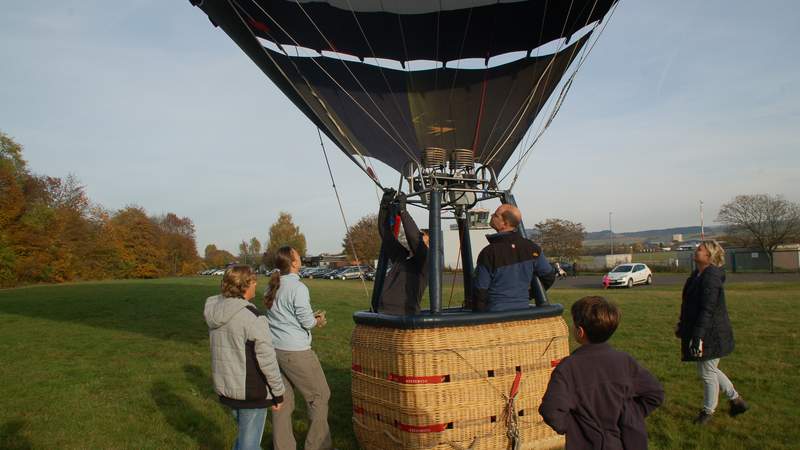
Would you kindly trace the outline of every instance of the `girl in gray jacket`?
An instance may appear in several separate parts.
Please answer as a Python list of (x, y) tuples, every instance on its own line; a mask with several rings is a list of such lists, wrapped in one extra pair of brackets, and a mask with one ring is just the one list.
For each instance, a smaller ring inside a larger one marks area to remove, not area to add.
[(215, 389), (222, 403), (230, 407), (238, 425), (238, 436), (233, 450), (259, 450), (268, 407), (278, 412), (283, 401), (284, 387), (272, 344), (267, 318), (249, 302), (255, 296), (256, 284), (256, 275), (249, 266), (239, 265), (228, 268), (223, 276), (221, 294), (210, 297), (206, 300), (204, 314), (209, 330), (212, 364), (212, 375)]

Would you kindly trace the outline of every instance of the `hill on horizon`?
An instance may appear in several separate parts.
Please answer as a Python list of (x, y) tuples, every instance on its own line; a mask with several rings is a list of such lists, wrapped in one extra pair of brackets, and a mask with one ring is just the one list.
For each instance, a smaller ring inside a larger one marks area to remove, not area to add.
[[(673, 234), (682, 234), (683, 240), (686, 241), (700, 238), (700, 226), (688, 226), (686, 227), (677, 227), (626, 232), (614, 232), (614, 238), (615, 242), (623, 243), (646, 242), (656, 242), (671, 243)], [(584, 245), (588, 246), (597, 245), (607, 245), (609, 241), (609, 230), (587, 232)], [(724, 226), (705, 226), (705, 233), (706, 237), (712, 237), (721, 235), (724, 231)], [(528, 236), (535, 239), (538, 234), (537, 230), (533, 229), (527, 229)]]

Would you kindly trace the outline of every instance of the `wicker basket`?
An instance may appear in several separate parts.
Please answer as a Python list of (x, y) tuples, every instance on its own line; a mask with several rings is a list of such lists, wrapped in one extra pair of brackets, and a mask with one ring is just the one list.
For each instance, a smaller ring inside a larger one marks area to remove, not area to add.
[[(368, 450), (426, 449), (437, 450), (471, 449), (498, 450), (510, 448), (509, 429), (521, 440), (520, 449), (562, 448), (565, 441), (542, 422), (538, 408), (554, 366), (568, 354), (568, 329), (561, 316), (499, 323), (419, 329), (401, 329), (357, 324), (352, 337), (352, 384), (354, 429), (361, 446)], [(509, 395), (518, 376), (519, 388), (514, 401), (509, 404)]]

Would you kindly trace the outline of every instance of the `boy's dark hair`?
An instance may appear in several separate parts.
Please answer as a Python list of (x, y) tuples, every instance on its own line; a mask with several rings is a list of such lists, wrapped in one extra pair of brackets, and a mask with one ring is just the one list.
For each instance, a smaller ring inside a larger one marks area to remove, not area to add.
[(621, 315), (617, 306), (600, 296), (588, 296), (580, 299), (573, 304), (571, 308), (571, 313), (574, 325), (579, 326), (583, 328), (589, 341), (593, 343), (601, 343), (607, 341), (613, 334), (617, 328), (620, 320)]

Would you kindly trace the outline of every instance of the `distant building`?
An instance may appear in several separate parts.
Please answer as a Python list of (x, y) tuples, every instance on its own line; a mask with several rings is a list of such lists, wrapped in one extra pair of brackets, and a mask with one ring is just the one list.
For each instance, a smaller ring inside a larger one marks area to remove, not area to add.
[(675, 242), (683, 242), (683, 235), (681, 234), (673, 234), (672, 237), (672, 241)]
[(350, 260), (346, 254), (337, 254), (321, 253), (320, 255), (314, 256), (307, 256), (302, 259), (303, 264), (307, 266), (329, 268), (336, 268), (350, 265)]
[(693, 251), (699, 246), (700, 242), (699, 240), (691, 240), (693, 241), (688, 241), (683, 243), (676, 248), (676, 250), (681, 251)]
[[(726, 265), (732, 272), (745, 271), (768, 271), (770, 267), (768, 255), (758, 248), (726, 248)], [(800, 271), (800, 244), (780, 245), (773, 254), (773, 260), (774, 269), (778, 271), (792, 271), (796, 272)]]

